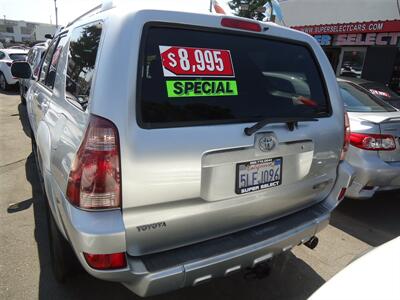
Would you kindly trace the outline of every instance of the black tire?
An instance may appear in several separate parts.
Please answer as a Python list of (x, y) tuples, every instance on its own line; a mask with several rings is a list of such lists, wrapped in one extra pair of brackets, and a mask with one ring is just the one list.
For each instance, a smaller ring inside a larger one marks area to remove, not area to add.
[(79, 270), (79, 264), (71, 246), (60, 231), (52, 214), (46, 194), (42, 175), (40, 162), (38, 160), (38, 153), (35, 138), (34, 140), (33, 132), (31, 132), (32, 149), (36, 162), (40, 184), (42, 190), (42, 194), (45, 202), (48, 227), (49, 246), (52, 270), (55, 278), (58, 283), (63, 283), (75, 273)]
[(53, 274), (55, 278), (58, 283), (63, 283), (74, 274), (74, 272), (77, 268), (77, 259), (70, 245), (59, 230), (52, 214), (49, 207), (47, 208), (48, 222), (49, 243), (51, 262)]
[(7, 91), (10, 87), (10, 85), (8, 84), (6, 79), (3, 73), (1, 71), (0, 73), (0, 90), (3, 91)]
[(37, 147), (36, 142), (32, 129), (30, 130), (31, 146), (33, 155), (34, 155), (36, 167), (37, 168), (39, 180), (41, 185), (42, 193), (45, 196), (44, 184), (42, 175), (41, 171), (42, 172), (40, 163), (38, 159)]
[(20, 95), (21, 103), (24, 105), (26, 105), (26, 99), (23, 94), (24, 87), (20, 85), (19, 86)]

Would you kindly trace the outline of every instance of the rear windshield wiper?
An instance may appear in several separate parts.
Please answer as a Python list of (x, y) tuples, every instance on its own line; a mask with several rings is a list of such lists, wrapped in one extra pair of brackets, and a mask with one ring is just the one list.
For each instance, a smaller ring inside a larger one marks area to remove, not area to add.
[(250, 136), (265, 126), (265, 125), (270, 124), (286, 123), (288, 127), (289, 130), (292, 131), (296, 128), (298, 127), (298, 122), (313, 121), (318, 121), (318, 119), (309, 117), (287, 117), (289, 118), (281, 117), (273, 117), (269, 118), (265, 118), (258, 122), (254, 125), (250, 127), (246, 127), (243, 132), (248, 136)]

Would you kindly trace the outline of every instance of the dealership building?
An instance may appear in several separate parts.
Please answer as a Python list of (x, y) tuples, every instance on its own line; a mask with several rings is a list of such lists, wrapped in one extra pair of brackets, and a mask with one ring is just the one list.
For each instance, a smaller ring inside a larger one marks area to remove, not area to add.
[(396, 91), (400, 91), (400, 4), (395, 0), (281, 0), (280, 2), (286, 25), (305, 32), (313, 36), (321, 45), (330, 61), (337, 76), (349, 76), (362, 78), (373, 81), (378, 81), (388, 85)]
[(5, 45), (11, 45), (15, 43), (30, 43), (42, 41), (46, 41), (45, 34), (53, 34), (57, 29), (56, 25), (41, 23), (12, 20), (5, 19), (5, 18), (0, 20), (0, 42)]

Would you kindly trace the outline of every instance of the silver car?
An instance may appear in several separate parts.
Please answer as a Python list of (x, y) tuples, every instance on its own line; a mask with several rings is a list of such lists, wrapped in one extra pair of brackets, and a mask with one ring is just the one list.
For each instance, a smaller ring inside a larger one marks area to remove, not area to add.
[(350, 146), (346, 160), (352, 165), (355, 170), (355, 176), (353, 181), (346, 194), (347, 197), (359, 199), (363, 199), (370, 198), (379, 190), (400, 189), (400, 111), (375, 96), (367, 90), (349, 81), (339, 80), (339, 84), (344, 104), (350, 120)]
[(39, 68), (40, 63), (46, 51), (48, 46), (48, 42), (43, 42), (45, 43), (40, 43), (33, 46), (29, 51), (27, 57), (27, 61), (31, 67), (32, 71), (32, 77), (27, 79), (20, 79), (19, 82), (19, 88), (21, 100), (21, 103), (25, 104), (26, 102), (26, 94), (32, 81), (33, 80), (37, 80), (38, 76)]
[[(121, 282), (138, 295), (148, 296), (198, 284), (264, 263), (297, 245), (315, 243), (314, 236), (328, 224), (331, 212), (342, 199), (352, 177), (352, 169), (344, 159), (344, 109), (335, 77), (329, 62), (318, 43), (309, 35), (273, 24), (226, 16), (179, 11), (180, 6), (161, 9), (158, 1), (133, 1), (125, 4), (99, 7), (68, 26), (53, 39), (45, 55), (38, 80), (32, 84), (27, 93), (27, 106), (36, 156), (49, 205), (50, 243), (55, 276), (60, 282), (70, 275), (73, 260), (77, 258), (87, 272), (101, 279)], [(27, 78), (30, 69), (25, 63), (13, 64), (14, 75)], [(292, 78), (309, 86), (299, 95), (291, 83)], [(266, 77), (266, 72), (285, 76)]]

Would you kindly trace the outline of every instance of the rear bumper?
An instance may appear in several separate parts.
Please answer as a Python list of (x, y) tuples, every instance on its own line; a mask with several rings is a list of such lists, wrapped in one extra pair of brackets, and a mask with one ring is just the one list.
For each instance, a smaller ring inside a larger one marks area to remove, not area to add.
[[(134, 276), (133, 280), (128, 281), (123, 284), (140, 296), (150, 296), (189, 286), (196, 286), (214, 278), (228, 276), (237, 271), (252, 267), (269, 260), (273, 257), (298, 245), (306, 242), (318, 232), (327, 226), (329, 222), (330, 210), (322, 205), (318, 205), (282, 219), (241, 232), (196, 245), (144, 257), (130, 259), (130, 267)], [(242, 238), (256, 241), (237, 247), (233, 247), (229, 250), (225, 249), (226, 243), (240, 244)], [(140, 269), (146, 269), (146, 273), (139, 274), (135, 273), (135, 265), (140, 265)], [(213, 253), (209, 257), (209, 252)]]
[(10, 85), (14, 85), (19, 83), (19, 80), (15, 78), (11, 77), (10, 79), (7, 79), (7, 83)]
[[(358, 199), (362, 199), (371, 198), (375, 193), (375, 192), (381, 188), (400, 188), (400, 162), (385, 162), (377, 155), (370, 155), (366, 156), (359, 154), (356, 156), (352, 156), (349, 160), (349, 162), (352, 166), (355, 172), (354, 179), (346, 194), (347, 197)], [(366, 190), (365, 187), (369, 187)]]
[[(128, 267), (122, 270), (102, 271), (94, 270), (88, 266), (83, 257), (82, 252), (97, 253), (110, 253), (126, 251), (124, 241), (125, 233), (122, 222), (107, 222), (106, 226), (103, 228), (103, 222), (99, 223), (97, 218), (93, 216), (93, 223), (84, 222), (89, 225), (84, 228), (75, 225), (74, 218), (85, 218), (87, 214), (94, 214), (72, 208), (68, 203), (64, 203), (63, 225), (66, 233), (80, 261), (89, 274), (101, 279), (121, 282), (135, 293), (141, 296), (150, 296), (175, 290), (187, 286), (195, 286), (213, 278), (227, 276), (237, 271), (254, 266), (270, 259), (277, 254), (287, 251), (297, 245), (304, 243), (328, 225), (331, 211), (338, 205), (338, 197), (342, 188), (348, 186), (351, 180), (353, 171), (348, 163), (342, 162), (339, 167), (337, 180), (329, 196), (322, 202), (298, 212), (264, 224), (228, 235), (192, 245), (159, 253), (136, 257), (128, 256)], [(121, 212), (110, 211), (105, 213), (115, 216)], [(101, 233), (102, 229), (107, 229), (109, 234)]]

